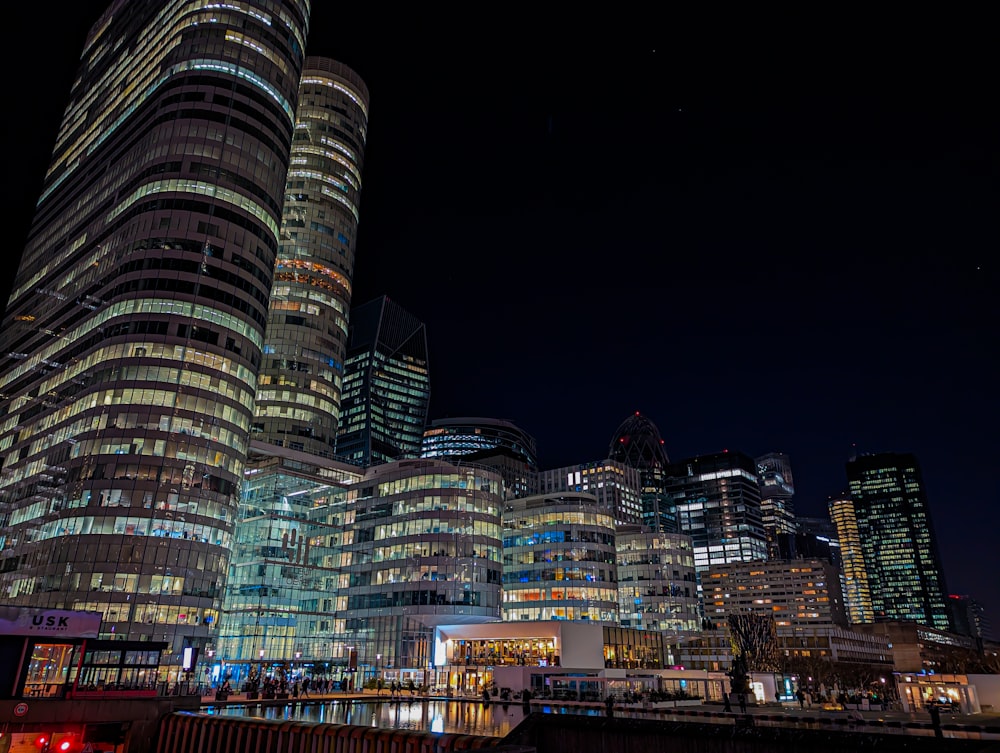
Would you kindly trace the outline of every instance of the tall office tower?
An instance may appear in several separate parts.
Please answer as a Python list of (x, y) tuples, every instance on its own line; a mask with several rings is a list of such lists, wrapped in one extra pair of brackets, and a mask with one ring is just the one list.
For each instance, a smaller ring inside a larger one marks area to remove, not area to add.
[(665, 493), (664, 488), (666, 472), (669, 462), (660, 433), (651, 420), (636, 411), (624, 420), (615, 432), (609, 448), (608, 457), (625, 463), (640, 471), (642, 490), (642, 524), (654, 530), (674, 533), (679, 532), (675, 511)]
[(612, 514), (616, 525), (640, 525), (642, 520), (642, 486), (641, 471), (622, 461), (607, 459), (600, 461), (580, 464), (542, 471), (538, 475), (540, 493), (550, 494), (562, 492), (585, 492), (595, 495), (606, 511)]
[(347, 66), (327, 58), (307, 56), (299, 85), (299, 98), (284, 200), (281, 231), (252, 431), (253, 440), (332, 458), (336, 441), (354, 268), (363, 158), (367, 132), (368, 90), (361, 78)]
[(421, 456), (427, 458), (439, 458), (459, 463), (470, 462), (493, 467), (501, 473), (505, 484), (505, 499), (529, 496), (537, 493), (537, 450), (535, 438), (508, 420), (477, 417), (435, 419), (423, 433)]
[(862, 454), (848, 461), (846, 467), (871, 594), (875, 618), (910, 620), (942, 630), (950, 630), (947, 611), (945, 581), (938, 552), (924, 485), (917, 460), (912, 454), (897, 453)]
[(212, 6), (190, 0), (135, 3), (115, 0), (89, 32), (0, 333), (0, 452), (4, 457), (0, 486), (0, 602), (13, 605), (98, 611), (103, 615), (102, 636), (168, 642), (169, 679), (176, 677), (182, 645), (205, 646), (217, 625), (256, 393), (309, 12), (309, 0), (256, 0)]
[(842, 588), (847, 616), (850, 624), (862, 624), (874, 622), (874, 612), (862, 545), (860, 537), (854, 502), (849, 495), (842, 494), (831, 497), (828, 502), (829, 517), (836, 528), (841, 560)]
[(987, 615), (982, 605), (974, 599), (967, 595), (956, 595), (952, 594), (948, 596), (949, 612), (955, 632), (961, 635), (969, 636), (978, 640), (981, 646), (983, 640), (991, 640), (991, 625)]
[(352, 309), (350, 316), (349, 339), (342, 396), (342, 408), (336, 451), (340, 458), (362, 465), (384, 463), (399, 459), (419, 457), (422, 439), (427, 420), (430, 398), (428, 348), (425, 325), (385, 295)]
[(618, 611), (615, 527), (611, 514), (594, 495), (585, 493), (559, 493), (509, 500), (506, 504), (503, 516), (503, 620), (508, 621), (568, 620), (588, 620), (618, 623)]
[(793, 500), (794, 494), (794, 486), (789, 455), (781, 452), (772, 452), (756, 458), (761, 494), (761, 509), (762, 521), (768, 541), (771, 556), (777, 556), (777, 537), (781, 534), (794, 534), (796, 530), (796, 523)]
[(667, 470), (666, 495), (676, 510), (681, 531), (693, 537), (695, 549), (695, 566), (699, 574), (713, 565), (766, 559), (767, 549), (760, 511), (760, 491), (755, 460), (744, 453), (724, 451), (719, 453), (690, 458), (671, 465)]
[(618, 575), (619, 611), (621, 626), (665, 632), (668, 644), (677, 644), (683, 637), (700, 634), (701, 620), (692, 539), (686, 535), (650, 531), (640, 526), (618, 526), (616, 536)]

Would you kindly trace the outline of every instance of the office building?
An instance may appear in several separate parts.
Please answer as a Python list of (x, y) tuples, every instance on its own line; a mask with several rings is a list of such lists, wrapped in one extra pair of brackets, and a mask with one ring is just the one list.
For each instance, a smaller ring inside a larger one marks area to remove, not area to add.
[(300, 672), (336, 680), (350, 676), (356, 686), (377, 675), (428, 684), (433, 626), (442, 623), (500, 621), (502, 480), (493, 469), (455, 466), (439, 460), (409, 460), (361, 468), (275, 447), (272, 457), (259, 456), (247, 474), (214, 672), (228, 671), (235, 680)]
[(605, 510), (612, 514), (616, 525), (640, 525), (642, 520), (642, 502), (643, 498), (642, 471), (620, 460), (607, 459), (600, 461), (577, 464), (538, 472), (538, 484), (540, 493), (551, 494), (562, 492), (586, 492), (595, 496)]
[(830, 518), (836, 528), (839, 545), (842, 588), (844, 596), (845, 607), (850, 625), (872, 623), (875, 618), (862, 544), (859, 533), (854, 503), (849, 494), (841, 494), (830, 497), (828, 504)]
[(642, 490), (641, 510), (641, 520), (632, 520), (631, 511), (625, 507), (619, 510), (619, 514), (629, 514), (630, 519), (623, 521), (630, 524), (639, 523), (654, 530), (675, 533), (679, 531), (675, 510), (665, 492), (665, 480), (669, 459), (664, 448), (664, 442), (656, 426), (650, 419), (636, 411), (621, 423), (612, 437), (608, 453), (608, 459), (619, 461), (639, 470)]
[(917, 460), (912, 454), (898, 453), (861, 454), (848, 461), (846, 468), (870, 590), (875, 619), (910, 620), (945, 631), (950, 629), (947, 607), (945, 581), (932, 524), (926, 492)]
[(386, 296), (382, 296), (353, 308), (350, 315), (349, 337), (336, 452), (339, 458), (364, 466), (420, 456), (421, 443), (428, 416), (430, 397), (430, 383), (426, 329), (423, 323)]
[(306, 0), (251, 1), (207, 7), (203, 2), (133, 3), (116, 0), (92, 26), (85, 44), (0, 332), (0, 531), (0, 604), (91, 611), (102, 614), (101, 637), (167, 643), (163, 660), (177, 680), (182, 646), (205, 647), (218, 623), (260, 368), (309, 13)]
[(480, 453), (488, 454), (499, 449), (506, 449), (513, 455), (521, 459), (530, 470), (538, 470), (536, 439), (509, 420), (478, 417), (436, 418), (423, 433), (421, 457), (451, 459), (474, 456)]
[(334, 640), (334, 612), (339, 584), (344, 500), (348, 488), (362, 478), (361, 469), (284, 449), (266, 446), (257, 450), (245, 471), (222, 614), (213, 649), (212, 680), (221, 683), (223, 670), (233, 683), (240, 685), (252, 674), (263, 678), (278, 668), (294, 670), (293, 665), (310, 666), (316, 678), (330, 671), (325, 664), (343, 657), (342, 645)]
[(701, 629), (701, 618), (692, 539), (686, 535), (651, 531), (640, 526), (618, 526), (616, 534), (619, 610), (620, 624), (624, 627), (663, 632), (667, 645), (675, 645), (684, 637), (699, 634)]
[(614, 521), (610, 513), (591, 493), (559, 493), (508, 500), (503, 515), (503, 617), (505, 621), (588, 620), (618, 623), (617, 569)]
[(696, 569), (700, 574), (714, 565), (767, 559), (766, 539), (761, 518), (760, 497), (756, 461), (744, 453), (724, 451), (716, 454), (693, 457), (670, 465), (666, 472), (665, 493), (676, 513), (681, 532), (693, 537)]
[(778, 629), (800, 627), (810, 625), (835, 625), (847, 627), (838, 571), (827, 559), (799, 559), (795, 560), (772, 560), (711, 565), (702, 575), (705, 616), (717, 627), (723, 627), (731, 614), (749, 613), (772, 617)]
[(789, 455), (781, 452), (773, 452), (755, 458), (758, 470), (761, 498), (761, 512), (762, 522), (768, 541), (771, 556), (778, 556), (777, 539), (780, 534), (794, 534), (797, 529), (793, 500), (794, 494), (794, 484)]
[(981, 642), (992, 640), (991, 622), (985, 608), (976, 600), (967, 595), (949, 594), (948, 599), (949, 612), (954, 631), (960, 635), (967, 635)]
[(346, 496), (341, 517), (329, 517), (342, 527), (340, 588), (336, 591), (335, 632), (341, 644), (350, 644), (358, 654), (359, 670), (364, 676), (366, 667), (391, 679), (413, 679), (416, 684), (438, 684), (423, 672), (431, 664), (433, 628), (440, 624), (493, 622), (501, 619), (502, 538), (503, 481), (494, 469), (468, 465), (460, 467), (440, 460), (414, 459), (373, 466)]
[(506, 499), (529, 496), (538, 493), (537, 473), (538, 469), (536, 439), (509, 420), (479, 417), (436, 418), (424, 431), (421, 449), (421, 457), (443, 459), (458, 463), (469, 462), (490, 466), (498, 470), (504, 479)]
[(367, 135), (368, 89), (356, 72), (329, 58), (307, 57), (299, 85), (299, 98), (283, 207), (281, 230), (260, 373), (252, 438), (257, 441), (329, 458), (334, 455), (339, 417), (354, 269), (364, 149)]

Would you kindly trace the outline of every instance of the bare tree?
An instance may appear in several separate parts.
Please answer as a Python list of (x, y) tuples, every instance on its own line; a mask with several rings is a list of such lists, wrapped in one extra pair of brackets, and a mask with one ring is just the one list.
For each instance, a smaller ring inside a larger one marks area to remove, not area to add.
[(777, 646), (777, 635), (775, 622), (770, 615), (759, 615), (748, 612), (727, 615), (727, 619), (733, 658), (733, 666), (730, 672), (732, 691), (738, 693), (749, 692), (749, 675), (753, 672), (774, 672), (780, 668), (780, 659)]

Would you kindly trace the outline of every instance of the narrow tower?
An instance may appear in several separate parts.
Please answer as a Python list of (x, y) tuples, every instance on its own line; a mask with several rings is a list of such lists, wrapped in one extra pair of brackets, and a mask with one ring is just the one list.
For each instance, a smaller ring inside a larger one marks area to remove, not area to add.
[(368, 89), (358, 75), (346, 66), (329, 58), (307, 57), (299, 89), (299, 99), (287, 181), (273, 293), (271, 297), (253, 433), (253, 440), (329, 458), (333, 456), (340, 413), (340, 400), (347, 340), (355, 257), (364, 148), (367, 134)]

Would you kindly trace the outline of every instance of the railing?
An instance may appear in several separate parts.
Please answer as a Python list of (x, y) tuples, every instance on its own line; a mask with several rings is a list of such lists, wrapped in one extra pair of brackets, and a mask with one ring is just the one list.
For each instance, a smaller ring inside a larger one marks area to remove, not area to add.
[(426, 731), (239, 717), (222, 717), (184, 712), (174, 712), (163, 719), (157, 739), (156, 753), (270, 753), (274, 751), (312, 751), (316, 753), (448, 753), (455, 751), (490, 749), (495, 753), (535, 753), (535, 747), (502, 745), (502, 738), (454, 733), (439, 734)]

